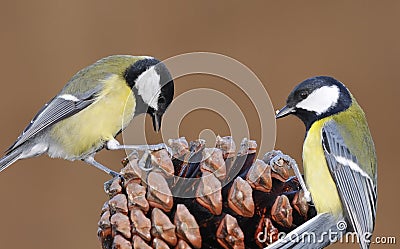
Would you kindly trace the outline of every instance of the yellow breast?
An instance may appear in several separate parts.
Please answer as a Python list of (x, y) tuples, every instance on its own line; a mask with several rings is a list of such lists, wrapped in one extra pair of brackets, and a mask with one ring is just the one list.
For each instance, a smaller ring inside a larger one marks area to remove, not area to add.
[(74, 115), (54, 125), (51, 131), (51, 138), (55, 141), (56, 147), (55, 152), (50, 156), (69, 158), (71, 159), (92, 153), (102, 146), (104, 142), (114, 138), (119, 131), (127, 126), (133, 117), (135, 108), (135, 99), (131, 90), (120, 76), (114, 75), (104, 80), (104, 87), (98, 96), (96, 101), (85, 109)]
[(322, 128), (324, 124), (330, 118), (325, 118), (314, 123), (309, 130), (303, 146), (303, 163), (305, 179), (308, 188), (311, 193), (315, 207), (318, 213), (322, 213), (327, 212), (339, 215), (342, 213), (342, 207), (339, 195), (335, 184), (328, 168), (322, 146)]

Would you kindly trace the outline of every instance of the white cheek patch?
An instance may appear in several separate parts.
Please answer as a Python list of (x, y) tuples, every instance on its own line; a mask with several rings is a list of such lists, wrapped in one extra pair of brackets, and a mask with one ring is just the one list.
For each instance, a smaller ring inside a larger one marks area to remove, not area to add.
[(157, 106), (159, 96), (160, 94), (160, 76), (156, 71), (154, 66), (150, 68), (146, 71), (140, 75), (136, 81), (135, 85), (136, 89), (137, 87), (138, 93), (142, 98), (145, 103), (156, 110), (158, 109), (158, 104)]
[(306, 110), (315, 112), (318, 116), (319, 115), (327, 111), (331, 108), (335, 106), (337, 103), (339, 98), (340, 92), (339, 88), (335, 85), (331, 86), (324, 86), (320, 88), (315, 90), (305, 99), (300, 102), (296, 105), (297, 108), (301, 108)]

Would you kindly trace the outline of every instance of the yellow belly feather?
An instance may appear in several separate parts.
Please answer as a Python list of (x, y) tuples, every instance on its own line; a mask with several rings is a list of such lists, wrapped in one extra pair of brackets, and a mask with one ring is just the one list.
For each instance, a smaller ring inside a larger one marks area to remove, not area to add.
[(328, 168), (322, 146), (322, 136), (321, 131), (324, 124), (330, 118), (325, 118), (314, 123), (309, 130), (303, 146), (303, 163), (305, 179), (308, 188), (311, 193), (315, 207), (318, 213), (322, 213), (326, 212), (338, 215), (342, 214), (342, 207), (339, 195), (335, 184)]
[[(103, 89), (98, 96), (96, 101), (85, 109), (74, 115), (54, 125), (51, 132), (51, 136), (58, 146), (57, 151), (53, 156), (68, 157), (78, 157), (89, 154), (93, 152), (102, 146), (104, 142), (114, 138), (118, 131), (126, 127), (132, 119), (134, 114), (135, 104), (134, 96), (131, 90), (120, 76), (114, 75), (105, 80)], [(61, 153), (60, 149), (65, 150)]]

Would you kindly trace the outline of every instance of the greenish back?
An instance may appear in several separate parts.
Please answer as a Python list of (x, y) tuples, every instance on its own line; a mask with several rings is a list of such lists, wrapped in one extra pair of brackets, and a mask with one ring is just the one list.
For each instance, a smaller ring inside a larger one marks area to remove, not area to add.
[(87, 67), (81, 70), (74, 75), (61, 91), (60, 94), (73, 94), (78, 95), (94, 89), (105, 79), (113, 74), (123, 76), (123, 74), (128, 67), (143, 57), (138, 56), (122, 55), (111, 55), (113, 56), (106, 57)]
[(353, 96), (352, 97), (353, 104), (345, 111), (333, 116), (332, 117), (340, 128), (341, 134), (347, 146), (352, 154), (356, 156), (359, 162), (361, 168), (363, 168), (370, 176), (376, 184), (376, 170), (377, 162), (376, 157), (375, 148), (366, 119), (365, 115), (363, 111)]

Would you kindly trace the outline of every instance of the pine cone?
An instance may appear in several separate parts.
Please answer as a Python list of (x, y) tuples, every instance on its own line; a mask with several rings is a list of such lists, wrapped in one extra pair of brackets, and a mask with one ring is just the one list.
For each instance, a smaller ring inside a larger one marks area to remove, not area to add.
[(269, 165), (270, 161), (278, 152), (272, 151), (264, 155), (263, 160), (256, 159), (256, 142), (244, 138), (236, 155), (236, 147), (231, 137), (218, 137), (216, 148), (205, 148), (205, 141), (200, 139), (189, 143), (183, 138), (168, 141), (173, 154), (172, 161), (166, 149), (147, 152), (139, 159), (139, 155), (134, 153), (123, 161), (124, 167), (121, 171), (122, 178), (115, 178), (105, 183), (105, 190), (109, 198), (102, 208), (100, 220), (98, 224), (98, 236), (104, 249), (119, 248), (226, 248), (263, 248), (277, 240), (280, 232), (289, 232), (315, 215), (315, 210), (307, 202), (296, 178), (289, 176), (289, 163), (280, 159), (277, 165)]

